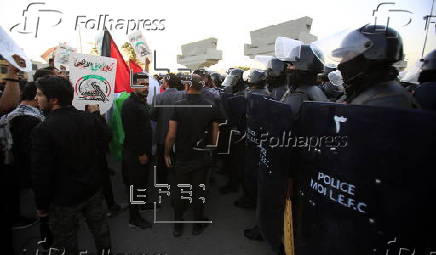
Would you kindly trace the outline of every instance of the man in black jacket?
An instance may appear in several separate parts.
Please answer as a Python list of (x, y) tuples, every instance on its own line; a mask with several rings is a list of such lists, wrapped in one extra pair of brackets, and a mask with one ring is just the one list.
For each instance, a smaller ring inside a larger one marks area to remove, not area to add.
[(60, 254), (78, 254), (77, 234), (79, 227), (79, 216), (83, 215), (93, 235), (98, 254), (109, 254), (111, 246), (109, 227), (107, 221), (103, 204), (103, 198), (100, 190), (102, 177), (101, 154), (109, 141), (107, 131), (92, 114), (75, 109), (71, 104), (73, 97), (73, 89), (71, 83), (62, 77), (50, 76), (37, 81), (37, 93), (36, 98), (41, 109), (50, 113), (44, 122), (33, 129), (32, 136), (32, 182), (35, 193), (38, 216), (43, 218), (50, 215), (49, 224), (54, 237), (53, 248)]
[[(135, 73), (133, 76), (133, 81), (136, 86), (133, 93), (130, 96), (123, 104), (122, 113), (122, 119), (125, 136), (123, 154), (123, 172), (125, 184), (129, 186), (131, 197), (130, 196), (129, 211), (130, 216), (129, 223), (129, 227), (137, 227), (143, 229), (152, 227), (150, 223), (141, 217), (139, 210), (139, 205), (135, 202), (140, 201), (139, 203), (145, 202), (145, 199), (142, 200), (138, 199), (140, 190), (146, 189), (151, 164), (152, 148), (152, 131), (150, 121), (150, 116), (146, 101), (148, 93), (149, 80), (147, 75), (143, 73)], [(152, 205), (147, 203), (146, 205)], [(133, 194), (138, 194), (137, 196)]]

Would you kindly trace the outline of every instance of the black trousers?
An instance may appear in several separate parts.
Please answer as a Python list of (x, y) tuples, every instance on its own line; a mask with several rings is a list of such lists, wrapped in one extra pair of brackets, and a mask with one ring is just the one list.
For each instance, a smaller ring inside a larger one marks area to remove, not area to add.
[(166, 167), (164, 158), (164, 154), (165, 148), (163, 144), (157, 144), (156, 158), (157, 176), (157, 180), (159, 184), (167, 184), (168, 182), (168, 177), (169, 169)]
[(209, 156), (207, 152), (200, 152), (193, 160), (187, 161), (175, 161), (174, 178), (174, 187), (171, 187), (173, 196), (173, 201), (175, 213), (175, 220), (181, 220), (185, 211), (192, 205), (194, 213), (194, 220), (202, 220), (203, 216), (204, 206), (206, 202), (206, 193), (208, 180), (207, 179), (208, 173), (207, 168), (209, 165)]
[(13, 248), (12, 231), (12, 225), (13, 221), (11, 219), (15, 216), (12, 210), (12, 202), (13, 204), (15, 199), (13, 196), (9, 195), (11, 191), (11, 175), (10, 170), (7, 166), (3, 164), (3, 158), (0, 157), (0, 168), (2, 169), (0, 173), (0, 192), (2, 200), (4, 201), (1, 206), (1, 212), (3, 216), (0, 220), (0, 225), (1, 229), (0, 232), (3, 239), (2, 243), (5, 245), (4, 249), (6, 254), (14, 254)]
[[(130, 188), (131, 185), (133, 185), (134, 194), (134, 198), (130, 198), (130, 200), (138, 200), (135, 194), (146, 195), (147, 197), (151, 194), (149, 185), (148, 184), (148, 179), (150, 172), (152, 160), (150, 156), (148, 163), (142, 166), (139, 161), (138, 156), (128, 150), (123, 150), (123, 176), (125, 184)], [(131, 220), (137, 219), (141, 217), (139, 210), (139, 205), (129, 203), (129, 215)], [(146, 192), (135, 192), (139, 189), (146, 189)], [(147, 198), (141, 198), (141, 201), (145, 201)]]
[(102, 187), (102, 189), (106, 204), (108, 209), (110, 209), (115, 203), (113, 193), (111, 178), (107, 163), (106, 158), (104, 158), (102, 163), (103, 163), (104, 170), (103, 168)]
[(7, 180), (4, 187), (5, 187), (7, 191), (7, 198), (5, 202), (9, 208), (9, 212), (12, 219), (9, 220), (16, 221), (21, 215), (21, 194), (20, 175), (17, 170), (13, 165), (2, 165), (4, 171), (7, 176), (5, 180)]

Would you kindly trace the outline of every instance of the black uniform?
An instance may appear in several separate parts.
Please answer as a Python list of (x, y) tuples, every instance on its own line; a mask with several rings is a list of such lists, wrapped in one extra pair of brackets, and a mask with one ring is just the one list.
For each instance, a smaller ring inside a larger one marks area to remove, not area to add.
[(412, 108), (416, 108), (417, 106), (411, 95), (398, 82), (394, 81), (389, 81), (387, 82), (382, 82), (373, 84), (372, 86), (362, 92), (356, 97), (349, 102), (350, 104), (367, 105), (384, 106), (391, 107)]

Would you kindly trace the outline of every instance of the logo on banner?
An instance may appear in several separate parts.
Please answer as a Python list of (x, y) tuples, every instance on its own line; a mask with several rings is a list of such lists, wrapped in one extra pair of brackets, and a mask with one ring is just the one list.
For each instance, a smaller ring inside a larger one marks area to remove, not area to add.
[(105, 102), (109, 101), (108, 97), (110, 96), (111, 90), (111, 86), (109, 82), (103, 77), (98, 75), (87, 75), (82, 77), (76, 82), (75, 87), (76, 94), (78, 95), (78, 99), (83, 100), (91, 100)]

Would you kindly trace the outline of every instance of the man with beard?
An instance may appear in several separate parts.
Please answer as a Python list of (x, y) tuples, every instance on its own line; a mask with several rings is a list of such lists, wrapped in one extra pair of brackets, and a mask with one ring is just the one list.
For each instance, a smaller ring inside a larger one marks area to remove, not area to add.
[[(130, 96), (123, 104), (121, 116), (125, 134), (125, 138), (123, 148), (123, 175), (125, 184), (132, 190), (134, 194), (140, 189), (146, 189), (152, 158), (152, 130), (150, 122), (150, 115), (147, 106), (146, 100), (148, 95), (149, 81), (148, 75), (144, 73), (135, 73), (133, 76), (133, 81), (135, 85), (134, 91)], [(130, 198), (129, 209), (129, 227), (138, 228), (142, 229), (151, 228), (151, 224), (140, 215), (140, 204), (132, 204), (132, 200), (137, 200), (134, 195)], [(153, 205), (149, 203), (141, 205), (150, 209)]]
[(101, 160), (102, 154), (110, 139), (106, 130), (92, 114), (75, 109), (71, 104), (73, 99), (73, 88), (70, 82), (62, 77), (50, 76), (39, 79), (36, 83), (37, 89), (36, 99), (40, 108), (48, 113), (47, 119), (33, 129), (32, 136), (31, 164), (32, 168), (32, 183), (35, 194), (38, 217), (43, 218), (50, 216), (49, 221), (50, 229), (54, 237), (52, 246), (55, 254), (79, 254), (77, 235), (79, 228), (79, 220), (82, 215), (85, 219), (88, 227), (93, 234), (98, 254), (109, 254), (111, 247), (110, 234), (103, 204), (103, 197), (101, 193), (102, 170)]

